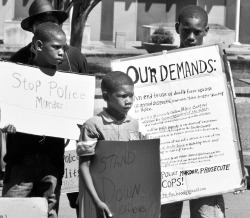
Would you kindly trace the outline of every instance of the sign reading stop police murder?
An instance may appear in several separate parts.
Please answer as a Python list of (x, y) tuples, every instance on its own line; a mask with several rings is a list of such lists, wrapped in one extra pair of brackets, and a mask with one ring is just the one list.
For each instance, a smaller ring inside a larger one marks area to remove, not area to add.
[(93, 116), (94, 110), (95, 77), (55, 71), (48, 69), (41, 69), (34, 67), (0, 61), (0, 93), (1, 115), (1, 120), (0, 125), (3, 127), (8, 124), (12, 124), (16, 127), (17, 131), (31, 134), (52, 136), (77, 140), (79, 136), (80, 132), (77, 124), (82, 124), (87, 119)]
[(176, 50), (172, 52), (156, 54), (112, 61), (112, 69), (122, 71), (128, 74), (135, 83), (135, 98), (132, 116), (136, 117), (147, 127), (149, 138), (161, 138), (161, 167), (162, 181), (161, 198), (162, 204), (172, 202), (229, 192), (242, 187), (242, 177), (241, 148), (238, 133), (231, 87), (227, 79), (227, 73), (225, 69), (225, 64), (218, 45), (212, 45)]

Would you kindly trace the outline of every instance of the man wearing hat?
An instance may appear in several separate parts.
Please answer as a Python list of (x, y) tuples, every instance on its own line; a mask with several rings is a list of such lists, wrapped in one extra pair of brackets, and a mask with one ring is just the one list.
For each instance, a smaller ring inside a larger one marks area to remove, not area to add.
[[(29, 17), (25, 18), (21, 23), (21, 27), (25, 30), (33, 33), (38, 25), (45, 22), (51, 22), (56, 23), (60, 25), (68, 18), (68, 14), (63, 11), (55, 10), (49, 0), (34, 0), (29, 9)], [(74, 73), (80, 73), (89, 74), (88, 64), (84, 55), (76, 48), (71, 46), (67, 46), (63, 60), (58, 66), (58, 70)], [(35, 57), (32, 42), (26, 46), (22, 48), (10, 57), (9, 61), (17, 63), (29, 64), (31, 59)], [(78, 207), (76, 204), (76, 200), (79, 193), (70, 193), (67, 194), (71, 207), (78, 209)], [(64, 169), (64, 158), (62, 155), (60, 162), (61, 164), (60, 169)], [(61, 183), (58, 188), (57, 202), (59, 202), (60, 193), (60, 189)]]
[[(60, 25), (68, 18), (68, 14), (66, 12), (57, 10), (54, 9), (49, 0), (34, 0), (29, 9), (29, 17), (25, 18), (21, 23), (21, 27), (25, 30), (33, 33), (38, 25), (45, 22), (51, 22), (56, 23)], [(81, 73), (88, 74), (89, 72), (88, 65), (85, 56), (76, 48), (71, 46), (67, 46), (64, 57), (63, 61), (58, 66), (58, 70), (70, 72), (75, 73)], [(29, 62), (34, 55), (32, 43), (29, 43), (28, 45), (22, 48), (10, 57), (9, 61), (17, 63), (17, 62), (25, 64), (29, 64)]]

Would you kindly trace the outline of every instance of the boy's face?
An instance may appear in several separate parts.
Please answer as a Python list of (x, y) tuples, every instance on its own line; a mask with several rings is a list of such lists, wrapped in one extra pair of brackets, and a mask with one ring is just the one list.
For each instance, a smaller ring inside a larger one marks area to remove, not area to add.
[(35, 43), (37, 43), (37, 55), (39, 55), (37, 58), (38, 61), (40, 66), (43, 67), (48, 67), (57, 65), (63, 61), (63, 57), (65, 52), (66, 40), (66, 39), (65, 35), (61, 34), (57, 35), (50, 41), (48, 42), (42, 42), (39, 40)]
[(111, 94), (106, 93), (104, 97), (104, 98), (107, 102), (107, 109), (110, 114), (118, 120), (124, 119), (128, 112), (131, 108), (133, 104), (134, 96), (134, 86), (130, 85), (124, 85), (118, 88)]
[(206, 36), (207, 33), (209, 29), (209, 27), (205, 25), (204, 21), (199, 18), (188, 18), (186, 19), (180, 23), (176, 23), (176, 31), (180, 36), (180, 48), (190, 47), (194, 46), (198, 46), (203, 44), (203, 37)]

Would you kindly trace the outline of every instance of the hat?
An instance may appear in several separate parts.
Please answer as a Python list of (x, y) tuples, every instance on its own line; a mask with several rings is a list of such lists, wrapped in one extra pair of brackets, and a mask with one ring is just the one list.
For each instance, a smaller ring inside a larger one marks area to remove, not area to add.
[(29, 9), (29, 17), (28, 17), (23, 20), (22, 19), (21, 25), (22, 29), (26, 30), (27, 31), (32, 31), (32, 23), (37, 19), (39, 19), (39, 15), (46, 14), (50, 14), (58, 19), (59, 24), (63, 23), (68, 17), (68, 14), (64, 11), (55, 10), (49, 0), (34, 0)]

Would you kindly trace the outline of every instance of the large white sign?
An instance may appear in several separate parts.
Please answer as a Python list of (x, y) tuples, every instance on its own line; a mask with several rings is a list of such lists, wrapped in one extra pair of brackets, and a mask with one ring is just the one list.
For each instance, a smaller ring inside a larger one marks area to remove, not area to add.
[(162, 185), (161, 194), (162, 204), (177, 201), (190, 199), (232, 191), (242, 187), (242, 169), (239, 154), (241, 150), (237, 131), (235, 113), (230, 84), (227, 80), (224, 64), (218, 45), (199, 47), (175, 51), (168, 53), (160, 53), (116, 61), (112, 62), (112, 68), (127, 73), (135, 83), (135, 100), (132, 115), (140, 120), (147, 127), (149, 138), (161, 138), (161, 161)]
[(1, 128), (8, 124), (12, 124), (16, 127), (17, 131), (31, 134), (52, 136), (78, 140), (80, 132), (78, 125), (83, 123), (87, 119), (93, 116), (94, 110), (95, 78), (94, 76), (79, 75), (67, 73), (27, 66), (6, 62), (0, 62), (0, 91), (1, 119), (0, 126)]

